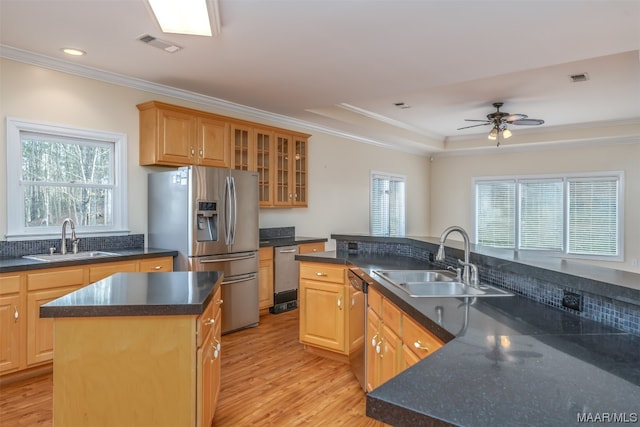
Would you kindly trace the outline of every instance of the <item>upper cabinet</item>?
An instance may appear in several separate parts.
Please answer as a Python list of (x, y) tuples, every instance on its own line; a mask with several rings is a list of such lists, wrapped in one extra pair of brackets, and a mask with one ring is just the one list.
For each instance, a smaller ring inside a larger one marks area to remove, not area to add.
[(163, 103), (156, 100), (137, 105), (140, 115), (140, 164), (172, 166), (199, 165), (230, 168), (258, 172), (259, 178), (259, 207), (306, 207), (308, 203), (308, 141), (309, 135)]
[(307, 168), (308, 162), (307, 155), (308, 141), (307, 136), (293, 134), (275, 133), (275, 190), (274, 205), (285, 207), (306, 207), (308, 202), (307, 191)]
[(193, 164), (218, 167), (230, 167), (229, 140), (229, 133), (230, 125), (223, 118), (189, 109), (162, 103), (155, 101), (151, 101), (137, 106), (140, 114), (140, 165), (156, 165), (179, 166)]

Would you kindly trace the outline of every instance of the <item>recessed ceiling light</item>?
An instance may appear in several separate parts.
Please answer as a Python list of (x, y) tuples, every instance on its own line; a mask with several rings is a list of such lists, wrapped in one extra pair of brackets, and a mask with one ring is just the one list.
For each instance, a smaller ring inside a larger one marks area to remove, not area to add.
[(86, 54), (86, 52), (82, 50), (74, 48), (62, 48), (61, 50), (66, 54), (73, 56), (82, 56)]

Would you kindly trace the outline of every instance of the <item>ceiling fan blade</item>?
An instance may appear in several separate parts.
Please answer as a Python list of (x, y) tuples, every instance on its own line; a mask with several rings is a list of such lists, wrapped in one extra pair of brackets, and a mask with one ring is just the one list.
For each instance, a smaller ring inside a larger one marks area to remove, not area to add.
[(538, 119), (532, 119), (527, 118), (523, 119), (515, 120), (511, 122), (509, 122), (510, 124), (519, 125), (540, 125), (544, 123), (544, 120)]
[(488, 122), (486, 123), (485, 123), (473, 125), (468, 126), (459, 128), (456, 130), (461, 130), (475, 127), (482, 126), (490, 125), (492, 123)]
[(513, 121), (525, 119), (529, 116), (522, 114), (509, 114), (509, 115), (502, 118), (502, 120), (507, 122), (508, 123), (512, 123)]
[(480, 120), (479, 118), (478, 120), (474, 119), (463, 119), (466, 121), (472, 121), (485, 122), (490, 123), (490, 120), (482, 119)]

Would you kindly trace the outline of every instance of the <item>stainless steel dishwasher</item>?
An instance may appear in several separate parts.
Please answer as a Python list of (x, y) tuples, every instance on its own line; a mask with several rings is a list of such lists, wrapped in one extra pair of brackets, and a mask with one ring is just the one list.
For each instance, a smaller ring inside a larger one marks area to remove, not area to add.
[(352, 371), (363, 389), (366, 393), (366, 356), (365, 352), (366, 332), (366, 316), (368, 287), (372, 280), (360, 268), (353, 266), (348, 270), (348, 279), (350, 283), (350, 301), (349, 332), (351, 339), (351, 345), (349, 349), (349, 359)]
[(280, 313), (294, 309), (298, 307), (298, 283), (299, 279), (298, 264), (294, 257), (299, 253), (297, 245), (275, 247), (274, 296), (274, 305), (269, 311), (274, 314)]

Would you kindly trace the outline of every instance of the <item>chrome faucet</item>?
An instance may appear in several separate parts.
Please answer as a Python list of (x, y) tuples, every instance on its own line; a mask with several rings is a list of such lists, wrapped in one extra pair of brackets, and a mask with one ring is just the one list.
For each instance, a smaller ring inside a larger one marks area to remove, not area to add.
[(468, 234), (462, 227), (456, 226), (451, 226), (444, 230), (440, 238), (440, 243), (436, 258), (437, 261), (445, 261), (445, 254), (444, 243), (450, 233), (456, 231), (462, 235), (464, 242), (464, 261), (458, 260), (459, 264), (463, 266), (462, 279), (464, 283), (471, 284), (472, 286), (477, 287), (479, 283), (478, 272), (477, 266), (471, 263), (470, 262), (470, 240)]
[(66, 227), (68, 223), (71, 228), (71, 241), (73, 245), (73, 254), (77, 253), (78, 249), (78, 244), (79, 240), (76, 235), (75, 228), (75, 224), (71, 218), (67, 218), (63, 221), (62, 226), (61, 247), (60, 251), (62, 255), (67, 253), (66, 242)]

